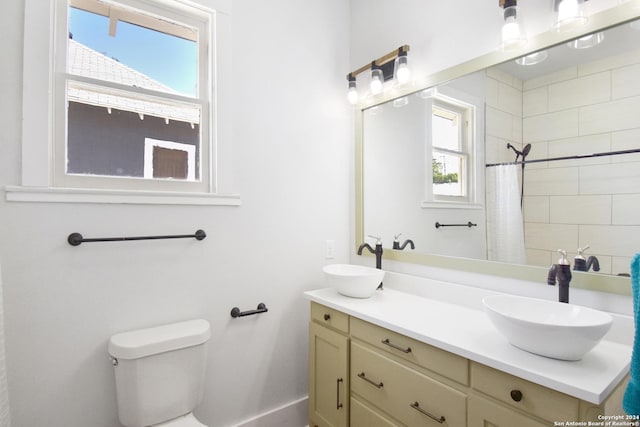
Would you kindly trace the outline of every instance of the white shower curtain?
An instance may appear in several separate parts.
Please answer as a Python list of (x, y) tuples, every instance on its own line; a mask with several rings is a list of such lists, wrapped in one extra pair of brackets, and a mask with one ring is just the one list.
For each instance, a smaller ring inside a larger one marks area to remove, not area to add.
[(524, 240), (523, 217), (522, 213), (519, 175), (520, 165), (503, 165), (486, 168), (486, 187), (488, 259), (494, 261), (521, 264), (526, 264), (526, 257)]
[(4, 320), (4, 316), (2, 286), (2, 274), (0, 268), (0, 427), (10, 427), (9, 399), (8, 398), (7, 381), (5, 357)]

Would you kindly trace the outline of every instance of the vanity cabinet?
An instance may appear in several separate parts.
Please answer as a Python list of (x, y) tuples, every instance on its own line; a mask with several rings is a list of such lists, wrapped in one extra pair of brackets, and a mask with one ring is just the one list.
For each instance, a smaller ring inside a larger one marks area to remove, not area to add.
[(310, 427), (349, 427), (349, 340), (348, 333), (349, 317), (343, 313), (317, 304), (312, 304), (311, 315), (311, 321), (309, 327), (309, 423)]
[(548, 388), (473, 361), (319, 304), (312, 301), (310, 329), (310, 371), (309, 412), (310, 426), (392, 427), (435, 426), (462, 427), (547, 427), (557, 421), (598, 421), (598, 415), (622, 415), (621, 403), (626, 381), (622, 381), (604, 403), (596, 405)]

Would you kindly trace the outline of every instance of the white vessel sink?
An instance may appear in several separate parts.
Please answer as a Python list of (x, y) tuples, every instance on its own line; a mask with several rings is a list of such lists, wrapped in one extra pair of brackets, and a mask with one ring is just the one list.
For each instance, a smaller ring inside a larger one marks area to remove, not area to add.
[(482, 302), (491, 320), (496, 327), (508, 340), (511, 344), (519, 348), (532, 353), (561, 360), (579, 360), (598, 343), (611, 327), (613, 319), (609, 314), (586, 307), (552, 301), (509, 295), (495, 295), (485, 297)]
[(338, 293), (346, 296), (358, 298), (367, 298), (373, 295), (384, 277), (385, 272), (382, 270), (358, 265), (346, 264), (332, 264), (324, 267), (323, 270), (330, 286), (336, 289)]

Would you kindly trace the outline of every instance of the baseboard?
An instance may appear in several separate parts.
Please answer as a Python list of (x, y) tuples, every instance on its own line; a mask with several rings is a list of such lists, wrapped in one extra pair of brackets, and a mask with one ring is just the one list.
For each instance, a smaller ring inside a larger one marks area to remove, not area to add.
[(239, 423), (236, 427), (303, 427), (308, 425), (308, 396), (302, 398), (291, 402)]

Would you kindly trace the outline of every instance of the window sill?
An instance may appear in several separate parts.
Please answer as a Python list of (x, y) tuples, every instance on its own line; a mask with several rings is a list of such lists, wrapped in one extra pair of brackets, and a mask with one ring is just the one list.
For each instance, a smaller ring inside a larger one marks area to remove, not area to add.
[(143, 204), (166, 205), (191, 205), (214, 206), (241, 206), (241, 200), (238, 194), (185, 193), (115, 190), (56, 188), (15, 186), (5, 186), (6, 200), (10, 202), (34, 202), (57, 203), (91, 203), (114, 204)]
[(461, 209), (476, 210), (483, 209), (484, 206), (480, 204), (469, 203), (447, 202), (441, 201), (443, 202), (436, 202), (422, 201), (421, 206), (424, 209), (428, 208), (445, 209)]

